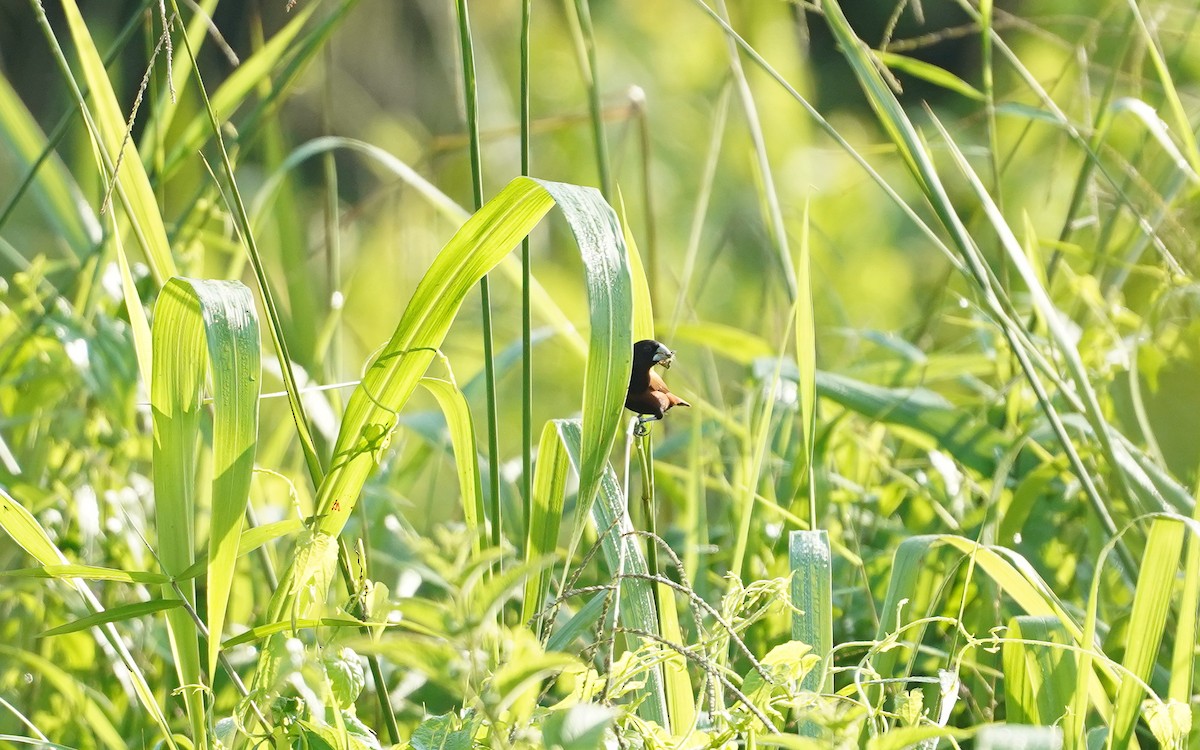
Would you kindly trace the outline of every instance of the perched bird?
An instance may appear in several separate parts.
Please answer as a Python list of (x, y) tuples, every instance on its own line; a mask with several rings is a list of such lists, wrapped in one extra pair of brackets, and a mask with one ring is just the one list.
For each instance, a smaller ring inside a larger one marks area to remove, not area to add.
[(635, 435), (644, 435), (649, 430), (644, 426), (644, 422), (663, 419), (665, 412), (675, 406), (690, 406), (690, 404), (671, 393), (663, 379), (653, 369), (654, 365), (662, 365), (665, 369), (670, 367), (674, 353), (661, 343), (650, 338), (634, 343), (631, 375), (625, 403), (626, 408), (640, 415), (635, 431)]

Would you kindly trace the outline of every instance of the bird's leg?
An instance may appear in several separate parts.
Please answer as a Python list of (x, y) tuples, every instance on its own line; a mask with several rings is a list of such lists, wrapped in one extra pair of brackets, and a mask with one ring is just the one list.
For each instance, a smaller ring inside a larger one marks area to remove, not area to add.
[(633, 430), (633, 435), (637, 437), (643, 437), (650, 433), (650, 427), (645, 423), (652, 421), (656, 421), (656, 417), (648, 415), (643, 415), (638, 417), (637, 422)]

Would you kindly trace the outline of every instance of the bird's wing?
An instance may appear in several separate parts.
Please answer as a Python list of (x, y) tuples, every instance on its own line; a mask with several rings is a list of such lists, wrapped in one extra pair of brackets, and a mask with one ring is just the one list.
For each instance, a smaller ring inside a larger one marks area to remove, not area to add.
[(650, 378), (649, 389), (657, 394), (661, 394), (666, 400), (668, 404), (664, 404), (664, 409), (677, 405), (690, 406), (687, 402), (670, 392), (664, 380), (652, 369), (649, 374)]

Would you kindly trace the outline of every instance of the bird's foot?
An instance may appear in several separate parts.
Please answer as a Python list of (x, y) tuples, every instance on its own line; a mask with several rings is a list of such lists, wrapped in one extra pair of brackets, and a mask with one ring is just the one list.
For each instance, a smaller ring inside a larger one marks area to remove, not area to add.
[(646, 421), (639, 419), (633, 429), (633, 435), (636, 437), (643, 437), (649, 434), (650, 428)]

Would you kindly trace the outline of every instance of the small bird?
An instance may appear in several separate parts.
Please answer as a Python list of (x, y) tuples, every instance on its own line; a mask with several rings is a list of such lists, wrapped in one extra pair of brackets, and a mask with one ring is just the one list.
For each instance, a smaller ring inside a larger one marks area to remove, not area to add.
[(626, 408), (640, 415), (634, 433), (639, 436), (647, 434), (648, 430), (644, 423), (650, 421), (663, 419), (665, 412), (675, 406), (690, 407), (690, 404), (671, 393), (663, 379), (653, 369), (654, 365), (662, 365), (665, 369), (670, 367), (674, 353), (661, 343), (650, 338), (635, 343), (633, 350), (632, 370), (625, 403)]

